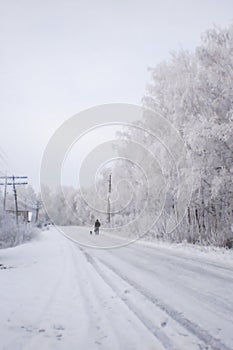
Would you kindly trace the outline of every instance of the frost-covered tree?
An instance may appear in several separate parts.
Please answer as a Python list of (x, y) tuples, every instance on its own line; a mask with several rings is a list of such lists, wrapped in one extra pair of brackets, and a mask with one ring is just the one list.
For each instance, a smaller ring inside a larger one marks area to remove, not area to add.
[[(147, 221), (153, 219), (154, 225), (150, 230), (152, 235), (175, 241), (186, 241), (194, 243), (225, 245), (232, 236), (233, 194), (232, 176), (233, 172), (233, 91), (232, 87), (233, 75), (233, 25), (226, 29), (211, 28), (203, 36), (200, 46), (192, 53), (182, 51), (171, 54), (170, 60), (150, 69), (152, 81), (148, 84), (142, 105), (147, 109), (141, 121), (135, 123), (135, 127), (126, 128), (119, 133), (118, 148), (119, 160), (111, 167), (112, 181), (111, 206), (112, 212), (112, 224), (121, 226), (135, 220), (144, 209), (143, 217), (140, 221), (141, 226), (135, 226), (135, 233), (139, 233)], [(45, 191), (47, 211), (56, 224), (93, 224), (93, 220), (98, 216), (105, 224), (108, 195), (107, 179), (110, 169), (106, 168), (97, 180), (97, 184), (80, 190), (66, 189), (57, 192)], [(185, 161), (183, 149), (185, 149), (192, 159), (192, 166)], [(185, 196), (187, 192), (192, 192), (190, 203)], [(151, 154), (157, 155), (153, 161)], [(189, 180), (193, 173), (193, 181)], [(181, 190), (182, 185), (186, 191)], [(161, 116), (155, 119), (155, 115)]]
[[(166, 191), (165, 199), (155, 195), (153, 205), (149, 202), (149, 211), (156, 213), (156, 208), (162, 207), (160, 200), (164, 201), (163, 211), (154, 228), (155, 233), (166, 238), (178, 241), (187, 240), (194, 243), (198, 242), (225, 245), (227, 241), (232, 235), (231, 229), (232, 223), (233, 203), (232, 199), (233, 191), (232, 177), (233, 171), (233, 91), (232, 87), (233, 75), (233, 24), (227, 29), (210, 29), (203, 35), (201, 44), (193, 54), (183, 51), (172, 54), (169, 62), (163, 62), (151, 70), (152, 81), (148, 86), (143, 102), (145, 107), (161, 115), (170, 122), (179, 133), (192, 157), (192, 164), (194, 179), (192, 199), (186, 210), (184, 217), (174, 231), (169, 232), (169, 227), (182, 219), (183, 214), (177, 201), (178, 192), (174, 170), (167, 160), (166, 151), (153, 137), (147, 137), (130, 129), (123, 136), (130, 141), (137, 139), (144, 144), (147, 149), (155, 148), (162, 165), (164, 172), (164, 178), (172, 180), (171, 185)], [(156, 120), (148, 113), (140, 124), (155, 133), (158, 127)], [(171, 148), (173, 140), (170, 134), (163, 130), (163, 138), (167, 146)], [(129, 158), (132, 153), (129, 141), (125, 148), (125, 152)], [(140, 185), (138, 188), (135, 183), (136, 194), (140, 199)], [(158, 180), (158, 174), (154, 173), (154, 187)], [(145, 166), (146, 171), (151, 172), (150, 163)], [(181, 168), (181, 173), (190, 170)]]

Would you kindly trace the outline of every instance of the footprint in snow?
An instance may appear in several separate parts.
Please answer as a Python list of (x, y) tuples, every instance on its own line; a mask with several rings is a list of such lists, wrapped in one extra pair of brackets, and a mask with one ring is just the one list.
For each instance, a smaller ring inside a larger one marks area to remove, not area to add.
[(167, 325), (167, 321), (163, 321), (162, 323), (161, 321), (161, 327), (165, 327)]
[(12, 266), (7, 266), (9, 267), (2, 265), (4, 264), (0, 264), (0, 269), (5, 270), (6, 269), (10, 269), (14, 267)]
[(61, 325), (55, 325), (52, 327), (56, 330), (60, 330), (61, 332), (61, 330), (65, 330), (65, 327)]
[(97, 340), (96, 339), (95, 344), (99, 346), (103, 344), (99, 341)]
[(38, 332), (41, 333), (45, 332), (45, 329), (39, 329)]
[(32, 333), (32, 332), (36, 332), (38, 330), (36, 328), (31, 325), (27, 326), (21, 326), (21, 329), (25, 330), (24, 331)]
[(57, 334), (59, 335), (56, 335), (57, 340), (61, 340), (63, 335), (61, 334)]

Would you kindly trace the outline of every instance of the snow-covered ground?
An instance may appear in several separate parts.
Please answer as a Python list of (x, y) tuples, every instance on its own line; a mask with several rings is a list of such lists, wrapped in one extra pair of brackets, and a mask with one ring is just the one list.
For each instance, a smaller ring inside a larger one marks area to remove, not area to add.
[[(193, 248), (186, 245), (172, 245), (139, 241), (124, 247), (112, 249), (95, 249), (81, 246), (66, 238), (54, 228), (41, 234), (39, 239), (17, 247), (0, 251), (0, 350), (45, 350), (49, 349), (80, 350), (102, 349), (107, 350), (154, 350), (167, 349), (171, 350), (214, 349), (233, 350), (233, 253), (220, 250), (212, 250)], [(72, 238), (96, 246), (104, 246), (119, 243), (117, 239), (109, 234), (90, 235), (88, 228), (65, 228), (66, 234)]]

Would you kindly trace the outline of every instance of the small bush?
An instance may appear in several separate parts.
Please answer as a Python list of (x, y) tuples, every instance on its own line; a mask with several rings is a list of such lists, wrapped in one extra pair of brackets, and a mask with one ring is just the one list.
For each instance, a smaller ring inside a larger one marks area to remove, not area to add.
[(19, 223), (17, 227), (15, 220), (15, 217), (11, 214), (5, 213), (7, 214), (4, 214), (0, 221), (0, 249), (2, 248), (6, 248), (16, 246), (32, 239), (37, 235), (38, 231), (39, 230), (32, 225), (33, 224), (23, 222), (19, 218)]

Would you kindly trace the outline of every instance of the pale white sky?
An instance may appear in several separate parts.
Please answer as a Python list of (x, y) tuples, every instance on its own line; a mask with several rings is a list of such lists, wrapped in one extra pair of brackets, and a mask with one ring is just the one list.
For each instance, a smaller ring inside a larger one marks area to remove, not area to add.
[(39, 187), (40, 160), (47, 143), (53, 133), (65, 120), (83, 109), (99, 104), (115, 102), (123, 102), (139, 104), (145, 90), (145, 86), (150, 78), (147, 70), (147, 66), (154, 66), (162, 60), (169, 58), (169, 52), (181, 48), (192, 50), (200, 43), (200, 34), (214, 24), (221, 26), (228, 26), (233, 18), (233, 0), (81, 0), (0, 0), (0, 126), (0, 145), (8, 158), (9, 167), (16, 174), (28, 175), (30, 183), (35, 187)]

